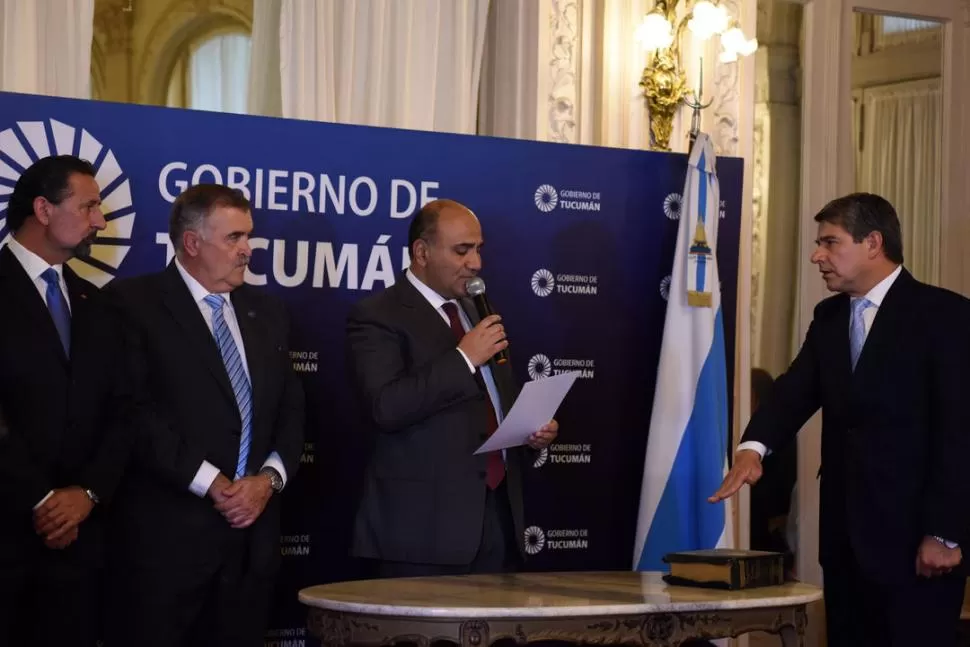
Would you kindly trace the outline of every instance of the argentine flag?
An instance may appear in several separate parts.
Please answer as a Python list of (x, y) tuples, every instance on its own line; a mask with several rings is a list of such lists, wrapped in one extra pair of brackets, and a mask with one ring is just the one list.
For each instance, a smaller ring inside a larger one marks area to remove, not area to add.
[(718, 271), (715, 257), (720, 201), (713, 146), (707, 134), (700, 133), (692, 149), (682, 197), (676, 251), (672, 271), (659, 366), (644, 467), (632, 569), (642, 571), (667, 570), (661, 558), (669, 552), (733, 546), (730, 510), (725, 502), (710, 504), (706, 499), (718, 489), (727, 470), (728, 411), (725, 346)]

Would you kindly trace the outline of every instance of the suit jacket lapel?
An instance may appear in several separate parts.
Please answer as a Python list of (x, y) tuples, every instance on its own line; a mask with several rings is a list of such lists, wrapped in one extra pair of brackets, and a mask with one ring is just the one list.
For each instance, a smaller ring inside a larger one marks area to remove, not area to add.
[(78, 352), (83, 352), (84, 344), (74, 343), (88, 335), (87, 327), (89, 319), (88, 315), (90, 306), (89, 299), (93, 296), (92, 292), (93, 286), (87, 282), (79, 278), (71, 268), (65, 264), (63, 269), (65, 281), (70, 302), (71, 318), (71, 364), (75, 362)]
[(166, 269), (161, 278), (163, 303), (170, 312), (177, 325), (183, 329), (186, 338), (194, 345), (200, 359), (210, 372), (219, 385), (225, 396), (236, 406), (236, 402), (224, 363), (214, 338), (207, 326), (197, 305), (193, 300), (190, 292), (178, 272), (173, 262)]
[(837, 376), (847, 383), (851, 381), (853, 374), (853, 370), (851, 362), (850, 337), (850, 298), (846, 295), (841, 295), (839, 299), (839, 304), (831, 324), (832, 328), (828, 335), (833, 341), (833, 347), (836, 360)]
[(257, 416), (261, 410), (262, 389), (266, 362), (263, 353), (266, 346), (259, 321), (259, 314), (249, 301), (244, 287), (232, 292), (231, 300), (239, 327), (245, 351), (245, 360), (248, 370), (253, 397), (253, 417)]
[(49, 311), (46, 306), (35, 285), (12, 252), (9, 248), (5, 247), (0, 252), (0, 279), (8, 290), (14, 302), (19, 304), (19, 313), (29, 320), (45, 341), (66, 366), (68, 360)]
[(876, 359), (890, 355), (893, 351), (893, 340), (898, 340), (899, 328), (907, 314), (905, 303), (910, 290), (915, 281), (907, 271), (903, 270), (890, 288), (878, 309), (877, 313), (862, 349), (856, 368), (854, 377), (858, 381), (872, 365)]
[(437, 346), (445, 347), (455, 344), (455, 338), (449, 325), (431, 305), (417, 290), (406, 277), (401, 275), (392, 288), (396, 291), (399, 303), (411, 312), (418, 321), (418, 329), (427, 334), (429, 342)]

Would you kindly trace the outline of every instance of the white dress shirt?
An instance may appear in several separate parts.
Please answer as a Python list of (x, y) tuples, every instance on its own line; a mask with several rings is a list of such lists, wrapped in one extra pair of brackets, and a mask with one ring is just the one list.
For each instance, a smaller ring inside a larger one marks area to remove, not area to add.
[[(463, 327), (466, 332), (472, 328), (470, 321), (460, 304), (455, 300), (447, 300), (421, 281), (408, 269), (405, 276), (442, 318), (450, 330), (450, 321), (447, 314), (442, 307), (447, 302), (455, 304)], [(502, 423), (503, 413), (494, 379), (489, 366), (485, 364), (478, 368), (482, 376), (498, 422)], [(468, 366), (471, 373), (475, 373), (477, 369), (461, 349), (456, 347)]]
[[(52, 266), (39, 256), (22, 245), (14, 237), (10, 237), (8, 244), (11, 251), (37, 289), (44, 304), (47, 305), (47, 282), (41, 275), (53, 266), (58, 275), (60, 288), (70, 311), (70, 301), (63, 273), (63, 266), (60, 264)], [(32, 508), (36, 510), (54, 494), (51, 490)]]
[[(188, 288), (210, 332), (213, 332), (212, 309), (203, 299), (212, 294), (198, 282), (194, 277), (190, 275), (176, 257), (175, 262), (177, 270)], [(250, 378), (245, 349), (236, 315), (231, 303), (231, 292), (220, 295), (225, 299), (222, 310), (225, 321), (238, 350), (247, 379)], [(207, 461), (203, 461), (190, 485), (190, 491), (200, 497), (205, 497), (212, 483), (219, 474), (219, 469)], [(265, 461), (262, 467), (271, 467), (279, 473), (285, 486), (287, 475), (280, 456), (274, 450)]]

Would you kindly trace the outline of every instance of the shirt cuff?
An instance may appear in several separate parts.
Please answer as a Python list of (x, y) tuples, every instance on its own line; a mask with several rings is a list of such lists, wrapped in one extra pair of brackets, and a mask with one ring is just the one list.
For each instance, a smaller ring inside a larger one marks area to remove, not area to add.
[(758, 453), (762, 460), (768, 452), (768, 448), (763, 444), (757, 441), (747, 441), (739, 444), (736, 451), (748, 450), (752, 450)]
[(216, 478), (220, 473), (219, 469), (207, 461), (203, 461), (189, 487), (190, 491), (198, 497), (203, 498), (207, 495), (209, 489)]
[(471, 373), (475, 374), (476, 370), (475, 365), (471, 362), (465, 353), (460, 348), (456, 348), (460, 354), (465, 361)]
[(49, 491), (33, 508), (34, 512), (38, 509), (54, 494), (53, 491)]
[(278, 452), (273, 451), (265, 461), (262, 467), (269, 467), (277, 471), (280, 475), (282, 479), (284, 488), (287, 481), (287, 474), (281, 458), (278, 453)]

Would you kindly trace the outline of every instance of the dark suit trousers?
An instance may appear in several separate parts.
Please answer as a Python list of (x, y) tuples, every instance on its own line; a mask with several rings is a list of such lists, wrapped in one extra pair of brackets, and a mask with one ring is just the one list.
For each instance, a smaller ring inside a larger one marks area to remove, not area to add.
[(262, 647), (268, 611), (274, 583), (271, 578), (253, 576), (245, 572), (246, 555), (244, 541), (227, 546), (220, 564), (179, 568), (163, 567), (123, 566), (112, 579), (114, 583), (112, 593), (118, 596), (112, 605), (107, 647)]
[(964, 577), (954, 573), (943, 577), (923, 578), (915, 576), (915, 553), (913, 559), (914, 577), (904, 582), (889, 585), (877, 583), (860, 571), (854, 559), (847, 556), (831, 562), (827, 560), (823, 573), (828, 647), (858, 647), (862, 646), (909, 647), (923, 645), (935, 647), (955, 647), (964, 590)]
[(99, 569), (80, 558), (76, 543), (63, 550), (47, 549), (39, 546), (23, 554), (19, 552), (0, 556), (0, 645), (35, 645), (39, 647), (93, 647), (98, 636), (100, 615), (99, 594)]
[(481, 574), (512, 572), (520, 569), (521, 565), (506, 485), (507, 479), (502, 481), (495, 490), (487, 490), (481, 543), (474, 559), (470, 564), (459, 565), (441, 564), (424, 564), (376, 560), (375, 577), (382, 578), (413, 577), (448, 575)]

